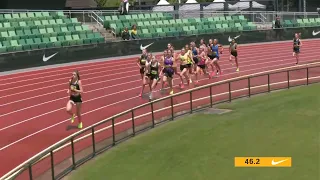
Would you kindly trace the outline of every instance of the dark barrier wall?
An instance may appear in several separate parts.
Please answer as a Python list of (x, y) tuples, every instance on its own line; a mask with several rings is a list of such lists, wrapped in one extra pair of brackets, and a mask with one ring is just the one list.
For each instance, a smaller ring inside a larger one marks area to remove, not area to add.
[(41, 9), (63, 9), (65, 8), (66, 0), (0, 0), (0, 9)]
[[(32, 51), (4, 54), (0, 55), (0, 72), (5, 71), (33, 67), (72, 62), (92, 59), (112, 57), (137, 54), (141, 53), (140, 47), (141, 43), (144, 46), (154, 42), (154, 44), (148, 48), (149, 51), (158, 52), (164, 50), (167, 46), (168, 43), (172, 43), (177, 50), (192, 41), (194, 41), (198, 44), (200, 39), (204, 38), (207, 42), (211, 38), (217, 38), (221, 44), (225, 45), (229, 44), (228, 39), (229, 36), (233, 37), (241, 35), (237, 41), (239, 44), (276, 41), (283, 40), (292, 40), (295, 32), (302, 32), (302, 39), (313, 38), (317, 37), (312, 35), (312, 31), (320, 30), (320, 28), (293, 28), (291, 29), (287, 29), (255, 31), (244, 31), (240, 33), (224, 33), (210, 34), (195, 36), (184, 36), (165, 38), (130, 41), (125, 41), (83, 46), (76, 46), (65, 48), (56, 48)], [(43, 57), (49, 57), (54, 55), (52, 58), (45, 62), (43, 61)]]

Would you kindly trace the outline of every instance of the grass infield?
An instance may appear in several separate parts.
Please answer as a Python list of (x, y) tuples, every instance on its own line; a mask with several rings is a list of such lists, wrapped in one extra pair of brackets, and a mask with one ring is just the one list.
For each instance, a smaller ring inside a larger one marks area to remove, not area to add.
[[(124, 180), (205, 180), (213, 179), (218, 180), (228, 179), (247, 180), (320, 180), (320, 93), (320, 84), (305, 87), (301, 87), (260, 96), (255, 96), (248, 99), (237, 100), (229, 104), (221, 104), (217, 108), (232, 109), (230, 113), (218, 115), (198, 113), (163, 125), (148, 132), (144, 133), (117, 146), (80, 167), (70, 175), (68, 179), (80, 180), (89, 179), (95, 180), (99, 179)], [(286, 168), (234, 168), (234, 156), (273, 156), (292, 157), (292, 167)]]

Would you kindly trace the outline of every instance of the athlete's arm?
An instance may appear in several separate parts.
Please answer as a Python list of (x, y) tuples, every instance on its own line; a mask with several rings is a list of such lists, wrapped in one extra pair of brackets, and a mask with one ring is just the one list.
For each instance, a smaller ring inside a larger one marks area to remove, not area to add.
[(68, 88), (67, 93), (69, 94), (71, 89), (70, 85), (71, 81), (70, 79), (68, 83)]
[(300, 38), (300, 43), (299, 47), (302, 47), (302, 42)]
[(137, 65), (140, 69), (141, 68), (140, 63), (140, 58), (138, 58), (137, 61)]
[(219, 43), (218, 47), (221, 48), (220, 53), (222, 53), (224, 49), (222, 45), (220, 44)]

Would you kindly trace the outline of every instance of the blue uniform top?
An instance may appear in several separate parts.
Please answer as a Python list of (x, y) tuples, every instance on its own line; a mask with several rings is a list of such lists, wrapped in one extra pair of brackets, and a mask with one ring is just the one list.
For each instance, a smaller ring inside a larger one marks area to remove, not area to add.
[(214, 45), (211, 47), (213, 54), (214, 55), (217, 57), (219, 57), (219, 46), (218, 45)]
[(197, 49), (195, 48), (193, 48), (192, 51), (193, 55), (196, 56), (198, 55)]

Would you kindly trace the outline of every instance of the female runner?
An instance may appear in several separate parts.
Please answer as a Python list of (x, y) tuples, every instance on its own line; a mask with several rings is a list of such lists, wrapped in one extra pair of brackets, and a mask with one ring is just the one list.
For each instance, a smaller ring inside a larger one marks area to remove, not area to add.
[(78, 118), (78, 123), (79, 121), (78, 128), (81, 129), (82, 129), (83, 126), (81, 116), (81, 110), (82, 100), (81, 93), (83, 93), (82, 83), (81, 82), (79, 72), (76, 70), (77, 71), (73, 72), (71, 80), (69, 82), (69, 87), (67, 93), (70, 94), (70, 98), (67, 104), (66, 109), (67, 113), (71, 115), (71, 123), (73, 123), (75, 118), (75, 114), (72, 112), (72, 108), (75, 104), (76, 108), (76, 114)]
[[(190, 67), (191, 69), (191, 64), (189, 63), (191, 58), (192, 58), (190, 54), (191, 53), (187, 53), (185, 48), (182, 48), (181, 51), (179, 59), (180, 59), (180, 75), (185, 77), (186, 80), (188, 84), (192, 83), (192, 81), (188, 74), (188, 71)], [(184, 85), (183, 81), (181, 81), (180, 86), (183, 90), (184, 87)]]
[(195, 42), (191, 42), (190, 45), (193, 57), (194, 65), (194, 69), (193, 69), (195, 73), (197, 70), (197, 65), (199, 60), (198, 59), (198, 55), (199, 51), (197, 47), (196, 46)]
[(200, 46), (199, 50), (199, 54), (198, 57), (199, 61), (197, 65), (196, 77), (196, 81), (195, 83), (197, 86), (198, 82), (198, 75), (200, 75), (202, 71), (203, 74), (207, 74), (206, 69), (206, 64), (207, 58), (208, 58), (204, 48), (205, 48), (204, 46)]
[(144, 77), (145, 65), (147, 58), (147, 50), (145, 49), (143, 50), (142, 51), (142, 55), (138, 58), (137, 63), (138, 68), (139, 66), (141, 78), (142, 80)]
[[(222, 74), (222, 71), (220, 66), (218, 62), (220, 56), (218, 55), (221, 54), (223, 50), (223, 46), (220, 44), (218, 44), (218, 40), (214, 38), (213, 43), (211, 47), (213, 60), (209, 63), (212, 65), (212, 64), (216, 67), (217, 71), (217, 75), (220, 74)], [(211, 74), (211, 79), (214, 75), (214, 70)]]
[(168, 55), (164, 60), (164, 69), (163, 71), (164, 73), (162, 81), (162, 90), (164, 87), (164, 83), (167, 82), (168, 82), (168, 83), (170, 87), (170, 95), (174, 94), (173, 93), (173, 78), (174, 72), (173, 65), (174, 63), (173, 58), (170, 51), (170, 53), (169, 53), (168, 51)]
[[(178, 75), (181, 81), (182, 83), (183, 81), (183, 80), (182, 76), (180, 72), (178, 72), (177, 67), (177, 62), (179, 58), (178, 59), (178, 54), (174, 52), (174, 47), (172, 46), (171, 45), (169, 50), (168, 48), (168, 56), (170, 56), (174, 59), (171, 60), (173, 60), (173, 64), (172, 67), (174, 71), (174, 74)], [(181, 84), (178, 85), (181, 87)]]
[(150, 91), (151, 91), (149, 97), (150, 100), (152, 100), (153, 94), (153, 92), (157, 85), (159, 78), (159, 70), (161, 66), (160, 65), (158, 61), (157, 59), (156, 61), (156, 58), (152, 56), (152, 54), (151, 53), (152, 58), (151, 56), (151, 62), (149, 63), (148, 64), (147, 68), (150, 75), (149, 77), (149, 81)]
[(237, 67), (236, 71), (238, 72), (239, 70), (238, 59), (238, 55), (237, 48), (238, 50), (237, 44), (235, 40), (236, 39), (232, 39), (231, 43), (230, 44), (229, 50), (230, 54), (230, 58), (229, 59), (231, 63), (232, 64), (233, 64), (232, 61), (232, 57), (236, 58), (235, 59), (236, 67)]
[(199, 47), (205, 45), (203, 46), (207, 46), (203, 38), (202, 40), (201, 38), (200, 42)]
[(162, 69), (160, 70), (159, 79), (158, 81), (160, 81), (163, 75), (164, 60), (167, 56), (168, 52), (167, 50), (164, 50), (163, 54), (160, 58), (159, 64)]
[[(189, 75), (191, 76), (193, 73), (194, 75), (193, 71), (193, 67), (195, 63), (194, 62), (193, 58), (193, 54), (191, 50), (191, 49), (188, 44), (186, 46), (185, 44), (185, 49), (187, 54), (188, 54), (190, 58), (186, 59), (188, 60), (188, 67)], [(191, 77), (190, 78), (191, 80)]]
[[(144, 91), (145, 86), (149, 83), (147, 82), (150, 75), (149, 73), (150, 73), (146, 68), (150, 62), (152, 57), (153, 56), (149, 53), (148, 55), (147, 53), (147, 57), (145, 62), (144, 65), (143, 74), (144, 72), (142, 80), (142, 87), (141, 91), (139, 95), (139, 97), (142, 97), (142, 95)], [(151, 87), (149, 86), (150, 87), (150, 91), (151, 91)]]
[[(213, 72), (215, 72), (214, 67), (214, 65), (210, 62), (213, 61), (214, 58), (212, 48), (213, 44), (213, 40), (211, 39), (210, 38), (207, 46), (205, 50), (207, 52), (207, 56), (209, 59), (207, 61), (206, 66), (207, 72), (210, 64), (212, 71)], [(211, 76), (208, 77), (211, 78)]]
[(302, 45), (302, 43), (300, 37), (301, 33), (295, 33), (295, 36), (293, 40), (293, 56), (297, 57), (296, 58), (296, 66), (299, 62), (299, 59), (300, 49)]

